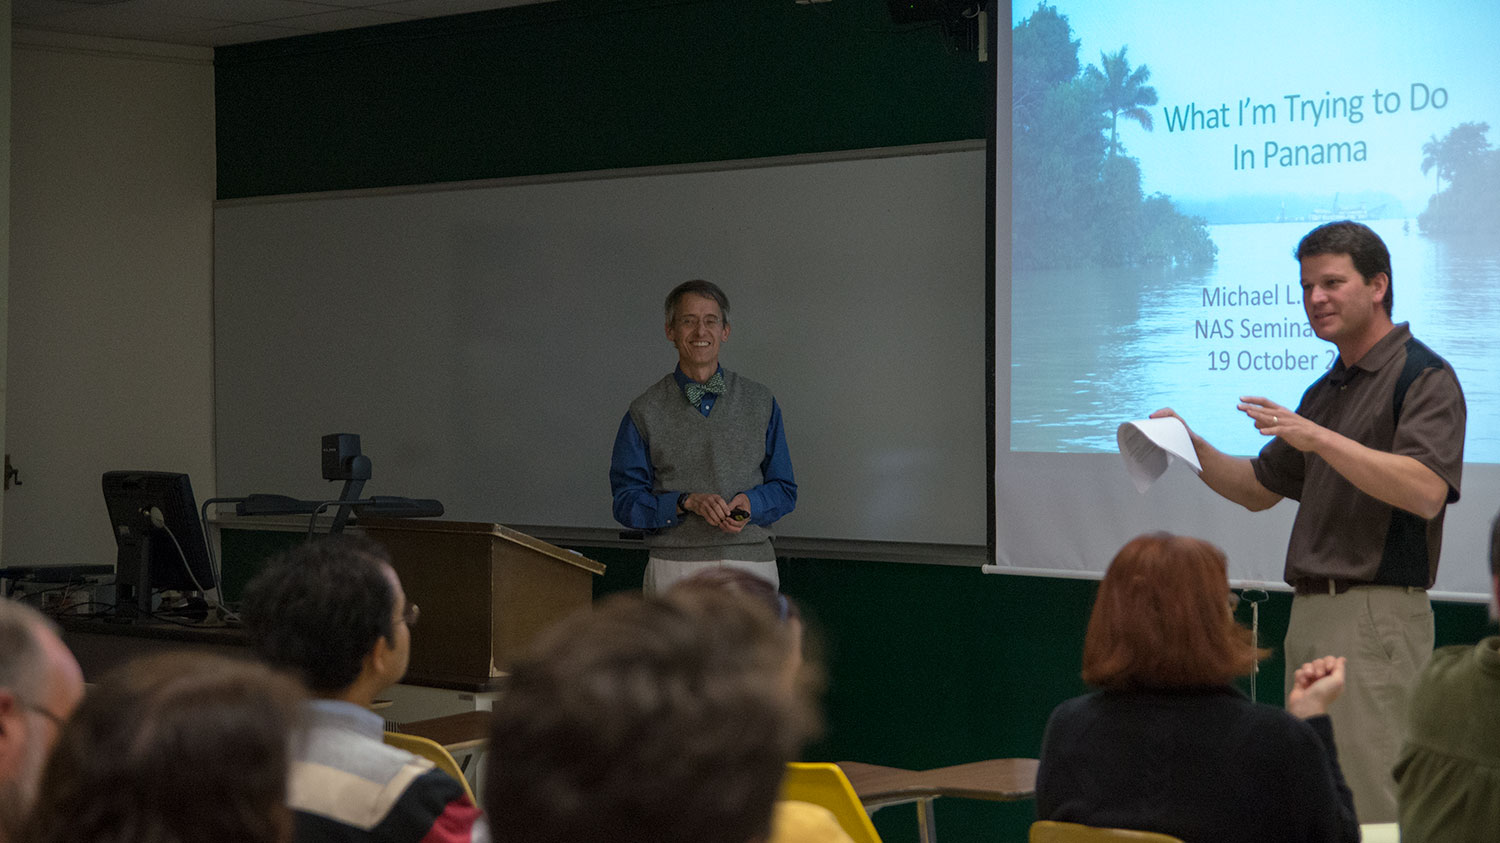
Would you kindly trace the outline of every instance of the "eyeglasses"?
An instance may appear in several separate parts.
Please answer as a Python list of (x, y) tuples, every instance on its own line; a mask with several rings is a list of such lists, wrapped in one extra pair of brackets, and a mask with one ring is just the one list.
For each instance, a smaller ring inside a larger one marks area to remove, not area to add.
[(64, 725), (65, 720), (44, 707), (32, 703), (22, 702), (22, 707), (28, 710), (41, 715), (53, 723), (60, 730)]
[(409, 602), (405, 606), (402, 615), (402, 620), (408, 628), (414, 627), (417, 623), (420, 617), (420, 610), (417, 604)]
[(690, 331), (697, 329), (700, 324), (705, 328), (709, 330), (714, 330), (720, 327), (722, 321), (719, 317), (711, 316), (705, 317), (700, 321), (698, 317), (694, 316), (683, 316), (676, 319), (676, 324), (679, 329)]

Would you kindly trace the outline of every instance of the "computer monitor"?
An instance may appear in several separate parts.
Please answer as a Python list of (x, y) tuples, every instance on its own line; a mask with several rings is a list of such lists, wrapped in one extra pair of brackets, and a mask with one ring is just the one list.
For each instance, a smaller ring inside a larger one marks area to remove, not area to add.
[(118, 550), (116, 572), (116, 618), (138, 620), (150, 617), (153, 592), (161, 590), (205, 590), (214, 588), (216, 584), (188, 475), (182, 473), (143, 471), (112, 471), (104, 473), (101, 484)]

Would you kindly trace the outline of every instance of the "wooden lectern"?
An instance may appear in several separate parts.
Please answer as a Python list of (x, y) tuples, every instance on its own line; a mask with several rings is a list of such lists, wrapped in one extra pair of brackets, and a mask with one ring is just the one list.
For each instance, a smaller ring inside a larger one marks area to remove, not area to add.
[(507, 662), (541, 630), (565, 616), (591, 605), (593, 576), (604, 573), (603, 564), (498, 524), (420, 519), (358, 519), (358, 530), (388, 549), (409, 601), (419, 606), (421, 616), (413, 632), (407, 683), (472, 690), (488, 686), (492, 678), (503, 674)]

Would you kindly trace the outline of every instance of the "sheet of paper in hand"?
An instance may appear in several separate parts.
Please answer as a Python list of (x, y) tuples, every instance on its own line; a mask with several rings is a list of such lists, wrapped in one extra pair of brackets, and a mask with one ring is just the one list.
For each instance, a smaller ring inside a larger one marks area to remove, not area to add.
[(1180, 419), (1170, 417), (1130, 421), (1120, 424), (1117, 430), (1118, 447), (1133, 481), (1139, 492), (1144, 493), (1167, 469), (1170, 459), (1174, 457), (1187, 463), (1199, 474), (1202, 470), (1186, 427)]

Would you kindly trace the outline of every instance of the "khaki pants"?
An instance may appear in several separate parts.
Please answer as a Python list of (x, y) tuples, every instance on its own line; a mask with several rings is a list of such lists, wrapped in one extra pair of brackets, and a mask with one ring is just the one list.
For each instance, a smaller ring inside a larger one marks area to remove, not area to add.
[(1432, 612), (1426, 591), (1395, 586), (1356, 586), (1339, 595), (1312, 594), (1294, 596), (1284, 649), (1286, 664), (1286, 690), (1291, 691), (1294, 671), (1308, 660), (1327, 655), (1347, 657), (1346, 687), (1342, 695), (1329, 707), (1340, 765), (1354, 797), (1356, 813), (1361, 823), (1395, 822), (1397, 817), (1394, 779), (1391, 772), (1407, 734), (1407, 704), (1414, 684), (1432, 652), (1434, 637)]
[(653, 556), (648, 558), (648, 564), (645, 570), (643, 591), (647, 596), (664, 594), (672, 584), (697, 572), (711, 567), (726, 566), (743, 569), (779, 587), (779, 576), (776, 561), (759, 562), (727, 559), (721, 560), (685, 562), (661, 559)]

